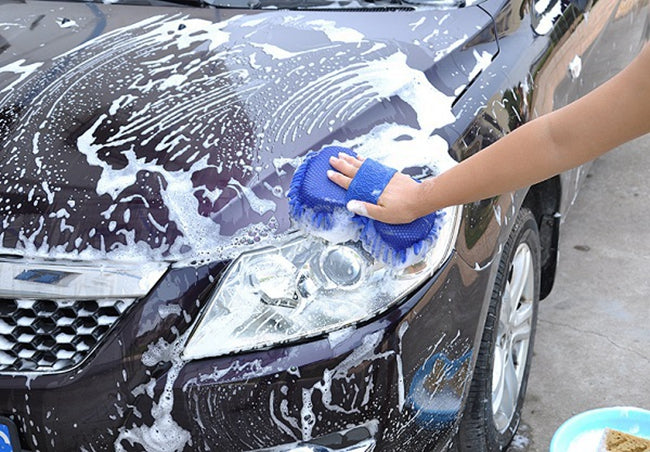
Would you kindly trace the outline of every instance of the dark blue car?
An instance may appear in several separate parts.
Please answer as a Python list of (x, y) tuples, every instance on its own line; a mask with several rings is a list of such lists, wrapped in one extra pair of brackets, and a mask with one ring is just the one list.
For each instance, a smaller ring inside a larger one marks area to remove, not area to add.
[(308, 152), (341, 145), (420, 179), (434, 176), (480, 150), (530, 119), (560, 107), (593, 89), (627, 64), (649, 37), (648, 0), (390, 0), (168, 0), (66, 1), (0, 0), (0, 450), (59, 451), (264, 451), (268, 452), (502, 450), (517, 431), (532, 354), (537, 305), (553, 287), (560, 226), (586, 171), (579, 168), (515, 193), (447, 209), (436, 245), (419, 261), (399, 270), (380, 263), (354, 238), (319, 238), (296, 227), (290, 218), (287, 192), (293, 173)]

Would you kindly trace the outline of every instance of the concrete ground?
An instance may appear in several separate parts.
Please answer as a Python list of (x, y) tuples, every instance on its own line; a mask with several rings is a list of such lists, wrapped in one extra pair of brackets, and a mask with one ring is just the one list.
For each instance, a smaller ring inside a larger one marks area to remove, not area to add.
[(541, 302), (532, 366), (521, 426), (509, 452), (547, 452), (554, 432), (565, 420), (578, 413), (591, 409), (608, 406), (636, 406), (650, 410), (650, 134), (623, 146), (598, 159), (591, 167), (587, 178), (563, 225), (560, 241), (560, 257), (555, 285), (549, 297)]

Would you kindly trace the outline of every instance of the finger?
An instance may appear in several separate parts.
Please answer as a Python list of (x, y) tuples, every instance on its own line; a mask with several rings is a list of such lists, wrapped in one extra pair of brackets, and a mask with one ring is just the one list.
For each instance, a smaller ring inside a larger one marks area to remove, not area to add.
[(340, 152), (338, 155), (339, 158), (344, 160), (348, 163), (357, 168), (359, 168), (363, 162), (364, 158), (357, 156), (356, 158), (353, 156), (343, 152)]
[(330, 165), (340, 173), (350, 178), (352, 178), (357, 174), (358, 168), (344, 159), (340, 159), (333, 156), (329, 159)]
[(370, 218), (381, 221), (382, 213), (383, 208), (374, 204), (360, 201), (356, 200), (352, 200), (347, 203), (346, 208), (353, 213), (362, 216)]
[(335, 171), (329, 170), (327, 172), (327, 176), (330, 180), (338, 185), (343, 188), (347, 190), (349, 186), (352, 179), (342, 174)]

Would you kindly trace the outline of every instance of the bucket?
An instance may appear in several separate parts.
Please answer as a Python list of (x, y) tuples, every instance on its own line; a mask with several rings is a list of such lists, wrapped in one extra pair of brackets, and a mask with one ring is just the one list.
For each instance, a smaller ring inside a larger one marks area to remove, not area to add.
[(650, 439), (650, 411), (634, 407), (608, 407), (588, 411), (575, 415), (563, 423), (554, 433), (550, 446), (550, 452), (596, 452), (606, 427), (640, 437)]

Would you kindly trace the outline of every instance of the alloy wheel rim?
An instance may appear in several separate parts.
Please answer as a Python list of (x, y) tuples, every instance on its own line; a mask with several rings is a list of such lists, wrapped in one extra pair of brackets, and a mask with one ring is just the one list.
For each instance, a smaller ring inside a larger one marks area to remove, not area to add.
[(534, 268), (531, 250), (526, 243), (521, 243), (517, 248), (508, 272), (508, 277), (502, 298), (495, 346), (492, 381), (492, 409), (495, 426), (500, 433), (504, 433), (510, 424), (515, 413), (525, 369), (531, 337), (534, 295)]

